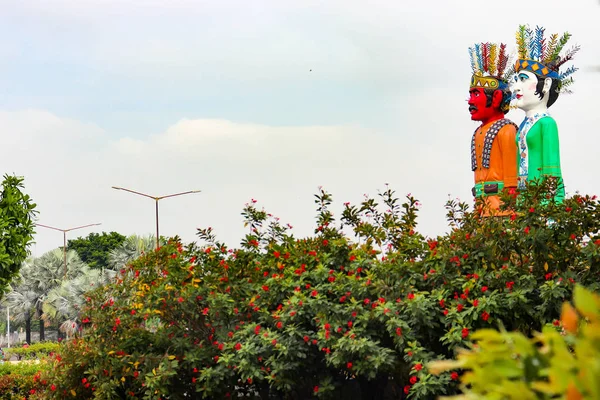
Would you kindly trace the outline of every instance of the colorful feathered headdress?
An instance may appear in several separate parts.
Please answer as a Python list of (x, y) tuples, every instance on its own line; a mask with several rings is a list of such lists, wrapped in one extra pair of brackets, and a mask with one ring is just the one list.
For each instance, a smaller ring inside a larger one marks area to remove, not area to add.
[(544, 78), (548, 77), (559, 80), (558, 91), (563, 92), (570, 93), (569, 87), (574, 82), (572, 74), (579, 69), (573, 66), (568, 68), (561, 73), (558, 69), (573, 58), (576, 52), (580, 50), (580, 46), (576, 45), (569, 48), (561, 57), (560, 53), (565, 47), (572, 35), (566, 31), (561, 37), (557, 34), (551, 34), (548, 41), (544, 36), (545, 29), (542, 27), (536, 27), (534, 31), (525, 25), (520, 25), (516, 35), (518, 50), (518, 59), (515, 64), (515, 72), (526, 70)]
[(512, 67), (507, 68), (509, 65), (509, 56), (506, 51), (506, 45), (502, 43), (500, 45), (493, 43), (478, 43), (469, 48), (470, 61), (473, 73), (471, 80), (471, 88), (478, 87), (492, 89), (504, 89), (508, 87), (508, 80), (513, 72)]

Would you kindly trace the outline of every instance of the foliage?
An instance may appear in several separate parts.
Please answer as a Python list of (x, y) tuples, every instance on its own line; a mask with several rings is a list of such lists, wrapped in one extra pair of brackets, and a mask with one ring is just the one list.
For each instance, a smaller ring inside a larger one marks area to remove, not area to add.
[(40, 379), (40, 369), (44, 368), (45, 364), (21, 362), (19, 363), (8, 363), (0, 364), (0, 400), (17, 400), (28, 399), (32, 400), (40, 395), (44, 390), (48, 383), (44, 380)]
[(33, 219), (36, 214), (35, 208), (36, 206), (28, 195), (22, 192), (23, 184), (23, 178), (14, 176), (4, 175), (2, 186), (0, 193), (0, 297), (11, 281), (18, 273), (22, 262), (28, 257), (28, 246), (33, 242), (34, 226)]
[(12, 319), (17, 323), (25, 321), (33, 315), (40, 320), (40, 336), (43, 341), (42, 333), (45, 322), (59, 322), (68, 321), (65, 327), (77, 327), (77, 319), (80, 307), (84, 300), (83, 293), (89, 290), (98, 284), (106, 281), (100, 270), (91, 270), (79, 257), (75, 251), (69, 250), (66, 255), (67, 267), (66, 273), (64, 268), (63, 253), (60, 249), (54, 249), (36, 258), (31, 258), (25, 261), (16, 284), (11, 286), (11, 290), (5, 298), (6, 305), (10, 307)]
[(125, 236), (113, 231), (109, 233), (103, 232), (100, 234), (93, 232), (86, 237), (79, 237), (76, 239), (68, 240), (68, 249), (76, 251), (83, 262), (93, 269), (101, 269), (109, 267), (109, 255), (111, 251), (119, 247), (125, 240)]
[(126, 238), (119, 246), (110, 251), (109, 256), (109, 268), (113, 271), (118, 271), (129, 263), (143, 255), (154, 250), (156, 246), (156, 241), (155, 236), (151, 235), (145, 236), (131, 235)]
[(39, 359), (48, 355), (53, 352), (57, 351), (59, 347), (59, 344), (55, 342), (39, 342), (27, 346), (4, 348), (3, 350), (5, 354), (5, 359), (9, 360), (12, 356), (16, 356), (20, 360), (24, 359), (27, 360)]
[(238, 249), (228, 249), (209, 228), (198, 232), (204, 244), (183, 246), (177, 239), (124, 267), (114, 282), (89, 294), (80, 318), (85, 327), (83, 336), (65, 344), (45, 378), (56, 386), (56, 399), (70, 392), (74, 398), (112, 398), (173, 398), (192, 397), (223, 398), (244, 395), (265, 398), (402, 398), (426, 399), (458, 392), (458, 374), (455, 370), (432, 376), (424, 366), (432, 360), (452, 359), (455, 349), (468, 345), (472, 332), (500, 322), (527, 335), (559, 317), (562, 302), (571, 296), (575, 281), (596, 289), (600, 263), (600, 204), (595, 197), (575, 195), (559, 205), (546, 200), (552, 197), (552, 181), (522, 191), (517, 201), (510, 193), (504, 195), (506, 208), (513, 211), (509, 218), (481, 218), (465, 204), (451, 200), (447, 206), (451, 232), (436, 238), (427, 238), (417, 232), (416, 221), (419, 203), (409, 195), (403, 205), (388, 187), (380, 196), (380, 202), (367, 198), (359, 205), (346, 204), (338, 222), (331, 211), (331, 196), (322, 190), (316, 195), (317, 225), (314, 236), (300, 240), (252, 201), (242, 212), (249, 231)]
[(457, 399), (484, 399), (492, 395), (506, 399), (551, 399), (559, 397), (569, 400), (600, 398), (600, 365), (598, 361), (600, 354), (600, 297), (580, 286), (576, 286), (574, 293), (575, 308), (568, 302), (563, 304), (560, 322), (546, 325), (541, 333), (536, 334), (534, 338), (528, 338), (521, 333), (484, 329), (475, 333), (472, 338), (477, 342), (468, 349), (460, 352), (456, 361), (433, 362), (429, 369), (435, 372), (450, 369), (461, 369), (465, 371), (461, 379), (461, 387), (464, 394), (452, 398)]

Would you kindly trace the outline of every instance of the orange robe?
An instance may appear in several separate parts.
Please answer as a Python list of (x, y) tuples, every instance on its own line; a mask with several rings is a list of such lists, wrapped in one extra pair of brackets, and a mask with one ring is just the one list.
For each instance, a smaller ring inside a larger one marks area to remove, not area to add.
[[(504, 125), (499, 131), (492, 143), (489, 161), (489, 168), (484, 168), (482, 164), (483, 152), (485, 138), (488, 131), (495, 121), (493, 121), (485, 125), (481, 126), (475, 131), (474, 135), (476, 167), (474, 171), (474, 178), (475, 184), (483, 184), (491, 182), (504, 182), (504, 188), (516, 188), (517, 184), (517, 147), (515, 144), (517, 127), (512, 124)], [(493, 212), (500, 207), (501, 202), (499, 196), (495, 195), (483, 196), (485, 206), (482, 212), (482, 216), (497, 215), (507, 215), (508, 213)]]

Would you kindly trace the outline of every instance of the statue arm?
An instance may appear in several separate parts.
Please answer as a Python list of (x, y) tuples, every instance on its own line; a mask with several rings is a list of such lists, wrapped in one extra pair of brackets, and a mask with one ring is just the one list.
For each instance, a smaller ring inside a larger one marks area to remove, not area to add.
[(517, 186), (517, 157), (516, 134), (516, 129), (514, 125), (510, 124), (511, 125), (505, 125), (499, 132), (498, 137), (501, 150), (502, 158), (503, 175), (504, 187), (510, 188)]
[(554, 119), (550, 118), (544, 118), (539, 122), (542, 122), (542, 156), (541, 175), (546, 176), (550, 176), (561, 177), (560, 155), (558, 131), (557, 125)]

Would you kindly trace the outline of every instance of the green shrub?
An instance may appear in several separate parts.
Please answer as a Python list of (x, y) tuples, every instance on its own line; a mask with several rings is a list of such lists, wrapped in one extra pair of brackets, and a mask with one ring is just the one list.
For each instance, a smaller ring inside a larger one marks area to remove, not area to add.
[(251, 202), (242, 212), (249, 230), (239, 249), (229, 249), (216, 239), (211, 229), (198, 231), (205, 244), (184, 246), (176, 239), (156, 252), (144, 256), (122, 270), (115, 282), (90, 293), (80, 319), (84, 325), (84, 336), (64, 344), (43, 378), (57, 389), (48, 393), (53, 398), (194, 398), (225, 398), (243, 395), (265, 398), (401, 398), (430, 399), (442, 394), (458, 394), (458, 376), (453, 370), (434, 376), (423, 366), (433, 360), (452, 359), (456, 348), (468, 346), (473, 331), (494, 326), (497, 322), (528, 335), (559, 318), (562, 302), (571, 296), (575, 281), (597, 290), (600, 261), (600, 205), (595, 197), (575, 195), (559, 205), (550, 202), (552, 186), (533, 185), (516, 200), (506, 193), (505, 206), (513, 210), (513, 217), (480, 219), (466, 204), (452, 201), (447, 204), (451, 232), (436, 238), (426, 238), (417, 232), (418, 201), (409, 196), (403, 205), (389, 188), (381, 194), (381, 205), (371, 198), (356, 206), (346, 204), (340, 221), (335, 221), (330, 210), (331, 196), (323, 191), (317, 194), (317, 226), (314, 236), (298, 240), (288, 229)]
[(16, 399), (21, 400), (25, 398), (31, 399), (33, 395), (39, 395), (48, 384), (40, 378), (40, 371), (45, 367), (45, 363), (31, 362), (7, 363), (0, 364), (0, 400), (11, 400)]
[(541, 332), (531, 339), (518, 332), (497, 331), (488, 329), (477, 331), (472, 338), (476, 343), (471, 346), (469, 350), (461, 350), (456, 361), (433, 362), (429, 367), (431, 371), (438, 372), (450, 369), (462, 369), (461, 388), (465, 394), (451, 398), (458, 399), (485, 399), (490, 397), (508, 399), (546, 399), (563, 398), (567, 400), (592, 399), (600, 399), (600, 340), (600, 296), (595, 295), (578, 285), (574, 293), (575, 309), (568, 302), (564, 303), (560, 322), (546, 325)]
[(40, 359), (58, 350), (59, 344), (55, 342), (41, 342), (32, 344), (27, 347), (18, 347), (4, 348), (3, 350), (5, 354), (5, 359), (10, 360), (12, 356), (16, 356), (18, 360), (27, 360)]

